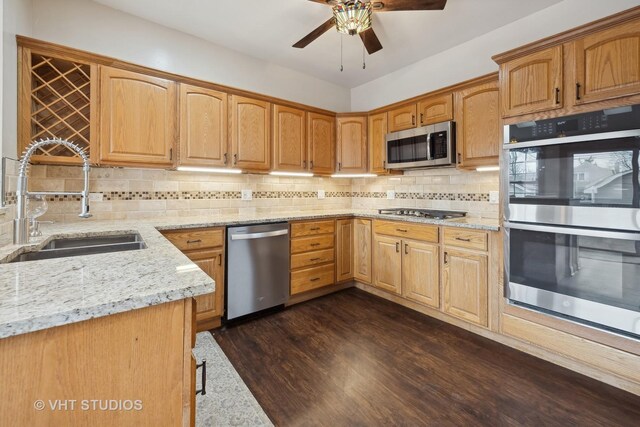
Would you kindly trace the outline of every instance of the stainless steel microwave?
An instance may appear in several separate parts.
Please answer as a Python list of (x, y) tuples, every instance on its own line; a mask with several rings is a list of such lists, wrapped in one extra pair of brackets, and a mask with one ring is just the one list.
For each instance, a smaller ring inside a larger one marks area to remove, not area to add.
[(408, 169), (441, 166), (452, 166), (456, 164), (455, 141), (455, 123), (450, 121), (387, 134), (386, 139), (386, 169)]

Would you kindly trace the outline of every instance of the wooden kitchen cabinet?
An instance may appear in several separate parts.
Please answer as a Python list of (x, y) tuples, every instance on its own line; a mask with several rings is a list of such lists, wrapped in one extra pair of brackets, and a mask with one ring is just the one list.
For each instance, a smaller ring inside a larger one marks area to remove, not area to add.
[(230, 95), (231, 138), (232, 156), (231, 163), (232, 167), (253, 171), (268, 171), (271, 166), (271, 145), (270, 140), (271, 118), (271, 103), (237, 95)]
[(388, 111), (388, 126), (389, 132), (395, 132), (416, 127), (416, 112), (417, 104), (410, 104), (405, 106), (399, 107)]
[(374, 275), (373, 286), (377, 287), (383, 290), (400, 295), (402, 292), (401, 282), (402, 278), (402, 273), (401, 269), (402, 263), (402, 257), (400, 248), (402, 243), (401, 239), (374, 234), (373, 269)]
[(180, 84), (180, 153), (179, 164), (190, 166), (223, 167), (227, 165), (229, 160), (227, 132), (228, 126), (228, 102), (226, 93), (187, 84)]
[(403, 240), (402, 267), (402, 293), (405, 298), (436, 308), (440, 307), (439, 276), (439, 247), (434, 244), (410, 240)]
[(387, 132), (387, 113), (380, 113), (368, 116), (368, 141), (369, 163), (369, 172), (377, 174), (383, 174), (387, 172), (386, 167), (386, 139), (385, 139)]
[(485, 254), (444, 246), (442, 276), (443, 274), (443, 290), (444, 312), (467, 321), (486, 327), (488, 323), (488, 256)]
[(353, 249), (354, 267), (354, 278), (359, 281), (368, 284), (372, 284), (372, 221), (368, 219), (355, 218), (354, 221), (354, 245)]
[[(192, 366), (193, 331), (192, 298), (175, 301), (0, 339), (0, 378), (4, 379), (0, 392), (0, 424), (18, 426), (189, 426), (197, 408), (192, 404), (196, 386)], [(109, 399), (141, 401), (142, 410), (82, 410), (82, 400), (99, 400), (106, 406)], [(48, 401), (58, 399), (67, 400), (67, 410), (51, 410)], [(34, 410), (34, 403), (41, 399), (47, 404), (43, 410)], [(75, 410), (71, 406), (71, 399), (76, 399)]]
[(630, 22), (588, 35), (573, 42), (573, 46), (575, 58), (575, 104), (582, 104), (620, 97), (640, 92), (640, 20), (634, 20)]
[(100, 69), (100, 163), (106, 164), (148, 166), (172, 166), (175, 157), (173, 152), (176, 139), (177, 99), (176, 82), (138, 73), (105, 66)]
[(524, 56), (515, 58), (500, 65), (500, 91), (502, 98), (502, 116), (507, 117), (562, 108), (563, 62), (563, 46), (559, 45)]
[(367, 118), (363, 116), (345, 116), (337, 118), (337, 160), (338, 164), (337, 171), (345, 173), (367, 173)]
[(197, 332), (213, 329), (221, 325), (221, 319), (224, 314), (225, 270), (225, 229), (221, 227), (209, 228), (164, 230), (160, 233), (180, 250), (195, 264), (215, 281), (215, 292), (195, 297), (196, 303)]
[(353, 261), (354, 247), (354, 235), (353, 231), (354, 223), (354, 219), (338, 219), (336, 222), (336, 282), (342, 282), (352, 280), (354, 277), (354, 265)]
[(278, 105), (274, 105), (273, 110), (273, 144), (274, 148), (273, 159), (273, 169), (279, 171), (291, 171), (298, 172), (307, 170), (307, 157), (306, 120), (306, 115), (305, 111), (299, 109)]
[(488, 165), (498, 165), (498, 159), (501, 140), (501, 124), (499, 106), (499, 89), (497, 80), (486, 83), (482, 83), (456, 92), (455, 110), (456, 122), (456, 147), (458, 158), (458, 167), (465, 168), (473, 168)]
[(335, 172), (336, 156), (335, 140), (336, 130), (336, 122), (334, 117), (316, 113), (307, 112), (307, 127), (308, 167), (309, 171), (315, 174), (325, 175), (329, 175)]
[(417, 110), (418, 114), (418, 122), (420, 126), (449, 121), (453, 120), (454, 114), (453, 103), (453, 95), (450, 93), (442, 95), (429, 97), (418, 102)]
[(336, 228), (336, 220), (305, 221), (298, 221), (290, 224), (290, 295), (295, 295), (334, 284), (336, 275), (336, 256)]

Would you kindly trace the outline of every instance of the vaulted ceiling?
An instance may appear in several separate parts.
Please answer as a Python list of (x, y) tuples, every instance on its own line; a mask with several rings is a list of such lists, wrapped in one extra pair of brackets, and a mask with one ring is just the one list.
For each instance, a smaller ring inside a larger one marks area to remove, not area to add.
[[(555, 0), (448, 0), (444, 11), (374, 12), (373, 27), (384, 48), (371, 56), (364, 53), (360, 37), (343, 35), (332, 29), (304, 49), (294, 49), (292, 45), (331, 16), (330, 6), (304, 0), (181, 0), (92, 0), (102, 4), (182, 32), (190, 34), (239, 52), (303, 72), (346, 87), (352, 88), (457, 45), (561, 1)], [(344, 71), (340, 71), (340, 48), (342, 38)], [(366, 69), (362, 69), (363, 53), (366, 58)]]

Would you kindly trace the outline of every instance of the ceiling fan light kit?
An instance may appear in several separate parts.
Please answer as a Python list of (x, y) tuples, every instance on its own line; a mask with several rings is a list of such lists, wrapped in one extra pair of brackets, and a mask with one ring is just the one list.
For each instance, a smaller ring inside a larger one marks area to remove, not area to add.
[(333, 13), (337, 30), (339, 32), (350, 35), (355, 35), (367, 30), (371, 27), (372, 6), (371, 2), (364, 2), (357, 0), (341, 4), (336, 4), (333, 8)]

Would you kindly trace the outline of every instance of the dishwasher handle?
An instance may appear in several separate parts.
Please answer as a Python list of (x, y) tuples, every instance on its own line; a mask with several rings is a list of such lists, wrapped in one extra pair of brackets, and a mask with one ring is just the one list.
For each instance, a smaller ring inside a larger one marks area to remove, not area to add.
[(247, 240), (256, 239), (286, 235), (288, 234), (288, 229), (284, 229), (280, 230), (266, 232), (252, 233), (240, 234), (242, 233), (235, 234), (231, 234), (231, 240)]

